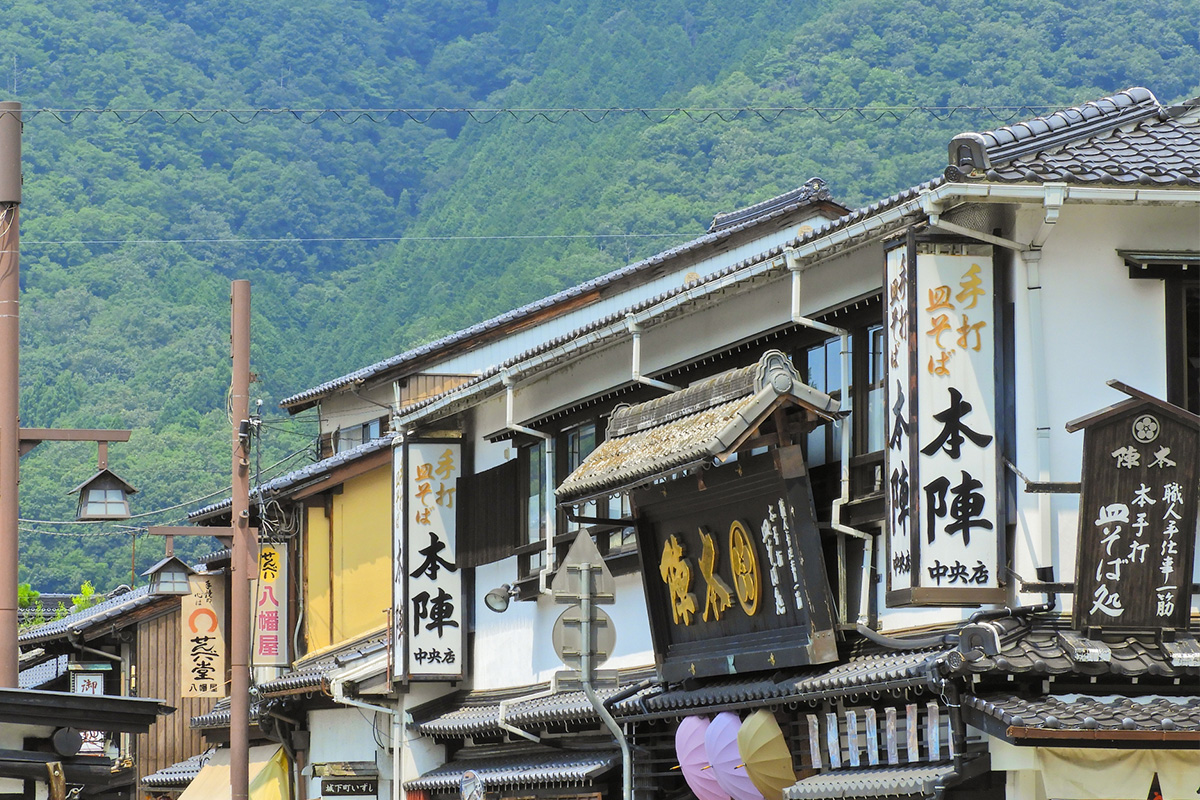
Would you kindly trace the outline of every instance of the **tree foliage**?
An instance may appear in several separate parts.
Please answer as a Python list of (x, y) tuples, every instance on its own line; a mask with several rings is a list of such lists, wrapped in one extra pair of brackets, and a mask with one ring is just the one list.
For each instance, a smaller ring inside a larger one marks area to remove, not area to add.
[[(252, 362), (266, 410), (284, 396), (696, 236), (715, 214), (764, 199), (820, 175), (847, 206), (868, 202), (939, 174), (951, 135), (1002, 125), (994, 116), (961, 112), (940, 120), (924, 115), (739, 115), (729, 121), (615, 114), (600, 120), (499, 116), (484, 125), (459, 114), (362, 118), (352, 124), (316, 114), (152, 114), (40, 114), (24, 124), (22, 415), (26, 427), (129, 427), (134, 436), (110, 451), (113, 469), (139, 488), (138, 509), (161, 509), (219, 495), (228, 484), (228, 280), (248, 277), (254, 286)], [(1142, 84), (1167, 102), (1200, 94), (1199, 0), (1117, 0), (1100, 4), (1015, 0), (776, 0), (738, 5), (678, 0), (258, 0), (9, 0), (0, 34), (0, 82), (29, 109), (608, 108), (851, 107), (1072, 104)], [(22, 534), (21, 577), (45, 591), (64, 591), (88, 577), (102, 590), (130, 581), (162, 554), (162, 543), (133, 535), (130, 528), (50, 525), (74, 515), (68, 490), (93, 472), (94, 445), (43, 444), (22, 461)], [(314, 418), (283, 422), (276, 411), (262, 440), (263, 474), (303, 461), (315, 435)], [(130, 525), (175, 524), (197, 503)], [(195, 557), (213, 541), (180, 542), (181, 555)]]

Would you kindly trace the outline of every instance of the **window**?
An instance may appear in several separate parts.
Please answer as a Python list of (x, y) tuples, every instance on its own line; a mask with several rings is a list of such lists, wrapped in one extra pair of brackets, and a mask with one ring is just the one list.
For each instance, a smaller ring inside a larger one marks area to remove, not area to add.
[[(540, 440), (534, 444), (521, 449), (520, 456), (523, 479), (524, 515), (524, 536), (523, 549), (532, 545), (538, 545), (542, 542), (546, 532), (546, 518), (545, 509), (547, 494), (550, 490), (546, 473), (546, 443)], [(540, 547), (522, 553), (520, 568), (521, 576), (524, 577), (541, 568), (544, 562), (544, 552)]]
[[(563, 472), (564, 477), (570, 474), (583, 463), (584, 459), (595, 449), (597, 442), (597, 427), (595, 422), (588, 422), (568, 430), (565, 434), (565, 468)], [(576, 506), (576, 514), (593, 518), (598, 516), (598, 505), (595, 500)], [(573, 532), (579, 530), (583, 523), (567, 520), (566, 529)]]
[[(810, 347), (805, 352), (804, 369), (806, 384), (841, 401), (842, 378), (841, 373), (841, 337), (833, 337), (820, 344)], [(830, 424), (820, 425), (808, 434), (806, 446), (807, 466), (811, 468), (840, 461), (840, 439), (843, 422), (853, 424), (852, 416)], [(842, 404), (842, 411), (851, 410), (852, 401), (848, 400)]]
[(344, 452), (380, 437), (387, 423), (387, 417), (380, 417), (359, 425), (353, 425), (338, 429), (334, 435), (334, 452)]
[(128, 502), (125, 492), (118, 488), (92, 488), (87, 490), (87, 495), (84, 507), (84, 511), (87, 517), (100, 517), (127, 518), (129, 514)]
[(886, 434), (886, 410), (884, 406), (884, 382), (886, 373), (884, 360), (885, 356), (884, 329), (882, 325), (876, 325), (868, 328), (865, 335), (868, 343), (868, 354), (865, 403), (860, 404), (863, 412), (866, 442), (862, 452), (869, 453), (879, 452), (884, 449)]
[(1194, 414), (1200, 414), (1200, 282), (1175, 279), (1166, 282), (1167, 304), (1167, 315), (1168, 400)]

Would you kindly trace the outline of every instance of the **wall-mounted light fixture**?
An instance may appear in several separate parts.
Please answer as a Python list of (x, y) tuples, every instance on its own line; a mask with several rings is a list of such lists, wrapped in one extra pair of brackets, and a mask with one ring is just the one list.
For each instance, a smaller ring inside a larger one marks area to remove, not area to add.
[(517, 596), (518, 590), (509, 584), (502, 584), (501, 586), (490, 591), (485, 595), (484, 600), (485, 605), (493, 612), (500, 613), (506, 611), (509, 606), (511, 599)]

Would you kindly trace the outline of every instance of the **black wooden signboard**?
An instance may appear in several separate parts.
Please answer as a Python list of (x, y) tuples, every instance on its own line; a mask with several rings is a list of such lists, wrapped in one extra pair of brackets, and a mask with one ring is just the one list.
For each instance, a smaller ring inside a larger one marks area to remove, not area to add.
[(833, 607), (809, 485), (799, 447), (790, 447), (683, 478), (636, 491), (633, 498), (652, 636), (664, 681), (829, 662), (837, 658)]
[(378, 777), (336, 777), (334, 778), (324, 778), (321, 783), (321, 791), (323, 795), (331, 797), (350, 796), (376, 796), (378, 792)]
[(1068, 425), (1068, 430), (1084, 429), (1084, 452), (1079, 520), (1074, 617), (1074, 628), (1090, 633), (1176, 631), (1188, 628), (1197, 513), (1198, 471), (1200, 464), (1200, 420), (1187, 412), (1152, 398), (1130, 400)]

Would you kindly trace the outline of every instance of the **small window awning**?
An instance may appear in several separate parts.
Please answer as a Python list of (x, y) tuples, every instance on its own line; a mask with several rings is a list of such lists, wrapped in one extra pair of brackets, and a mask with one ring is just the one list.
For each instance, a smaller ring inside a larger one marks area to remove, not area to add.
[(558, 750), (552, 752), (524, 750), (505, 755), (473, 756), (464, 749), (455, 761), (437, 768), (414, 780), (405, 783), (406, 790), (441, 791), (458, 791), (464, 772), (473, 771), (487, 790), (576, 786), (586, 786), (616, 766), (620, 758), (617, 753), (601, 751), (575, 752)]
[(1122, 258), (1129, 269), (1130, 278), (1146, 278), (1157, 279), (1181, 276), (1196, 276), (1200, 271), (1200, 251), (1160, 251), (1118, 250), (1117, 254)]
[[(251, 746), (249, 754), (249, 800), (290, 800), (289, 768), (286, 755), (278, 744)], [(230, 749), (224, 748), (216, 751), (177, 800), (227, 800), (231, 798), (230, 775)]]
[(724, 459), (740, 448), (777, 409), (790, 405), (801, 407), (811, 422), (838, 418), (839, 401), (803, 383), (787, 356), (778, 350), (770, 350), (754, 365), (725, 372), (658, 399), (631, 406), (619, 406), (611, 416), (605, 439), (555, 490), (560, 504), (574, 504), (628, 490), (686, 470), (710, 464), (714, 458)]
[(940, 790), (957, 777), (953, 763), (944, 763), (830, 771), (803, 779), (783, 791), (783, 800), (826, 800), (832, 798), (851, 800), (882, 798), (933, 798), (940, 795)]

